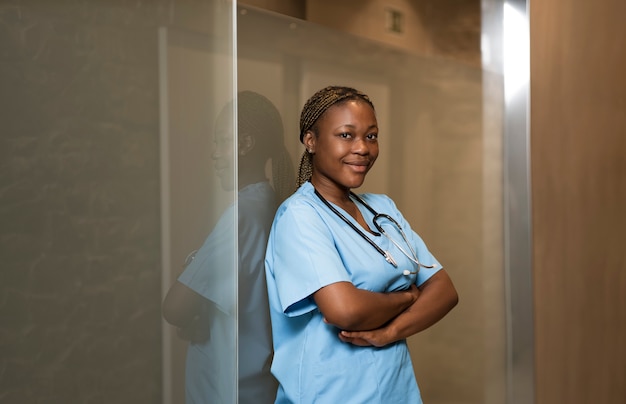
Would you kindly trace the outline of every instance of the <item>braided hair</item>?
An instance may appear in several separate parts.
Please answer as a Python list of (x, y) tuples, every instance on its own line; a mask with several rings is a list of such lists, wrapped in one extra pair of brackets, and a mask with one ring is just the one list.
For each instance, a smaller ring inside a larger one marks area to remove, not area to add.
[[(330, 107), (350, 100), (355, 100), (364, 101), (374, 109), (373, 104), (367, 95), (353, 88), (341, 86), (328, 86), (315, 93), (305, 104), (301, 113), (300, 122), (300, 141), (303, 142), (304, 136), (309, 130), (318, 136), (318, 131), (316, 125), (319, 120)], [(312, 173), (312, 154), (305, 150), (301, 159), (296, 185), (297, 187), (310, 180)]]
[(284, 131), (281, 117), (279, 112), (270, 100), (260, 94), (250, 91), (240, 91), (237, 96), (238, 108), (238, 126), (240, 133), (247, 133), (254, 134), (258, 140), (256, 144), (257, 154), (262, 160), (271, 159), (272, 173), (272, 185), (280, 202), (293, 192), (293, 165), (284, 144)]

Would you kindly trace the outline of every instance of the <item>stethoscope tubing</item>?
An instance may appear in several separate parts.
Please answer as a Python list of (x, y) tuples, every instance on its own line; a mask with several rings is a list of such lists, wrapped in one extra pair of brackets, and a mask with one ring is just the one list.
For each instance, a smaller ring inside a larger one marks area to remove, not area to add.
[[(418, 259), (414, 249), (409, 242), (402, 228), (397, 221), (387, 214), (379, 213), (375, 210), (360, 197), (354, 193), (350, 192), (351, 196), (360, 203), (374, 215), (372, 221), (376, 229), (382, 234), (404, 254), (408, 258), (417, 265), (417, 271), (404, 270), (403, 275), (418, 274), (420, 267), (429, 268), (433, 268), (436, 266), (422, 264)], [(314, 188), (314, 192), (318, 197), (330, 210), (347, 224), (358, 234), (378, 251), (385, 259), (389, 263), (397, 269), (398, 265), (390, 252), (384, 250), (368, 237), (362, 231), (335, 208)], [(394, 240), (388, 234), (378, 222), (378, 218), (384, 218), (390, 221), (399, 231), (403, 239), (412, 253), (412, 257)]]
[[(377, 230), (387, 238), (392, 243), (408, 258), (418, 266), (418, 271), (420, 267), (432, 269), (436, 265), (430, 265), (422, 264), (418, 259), (415, 251), (409, 242), (404, 231), (398, 222), (388, 214), (380, 213), (375, 210), (360, 197), (354, 193), (350, 192), (351, 196), (357, 200), (371, 212), (374, 216), (372, 221)], [(397, 228), (406, 244), (411, 252), (411, 256), (390, 236), (378, 222), (378, 218), (384, 218), (388, 220)], [(412, 274), (416, 272), (408, 272)]]
[(339, 217), (371, 245), (385, 258), (385, 260), (397, 268), (397, 264), (391, 255), (378, 246), (375, 242), (368, 237), (350, 221), (334, 207), (315, 189), (314, 190), (315, 193), (324, 204), (335, 214)]

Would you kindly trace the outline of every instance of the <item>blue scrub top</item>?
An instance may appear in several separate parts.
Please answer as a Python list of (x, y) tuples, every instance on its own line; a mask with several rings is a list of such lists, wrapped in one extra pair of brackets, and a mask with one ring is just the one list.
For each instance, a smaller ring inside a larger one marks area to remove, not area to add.
[[(237, 203), (228, 207), (189, 265), (179, 277), (179, 281), (212, 303), (217, 310), (212, 310), (210, 320), (210, 339), (204, 343), (190, 343), (187, 351), (186, 370), (186, 402), (195, 404), (210, 403), (270, 403), (274, 400), (277, 384), (269, 371), (272, 349), (270, 323), (264, 272), (264, 256), (266, 244), (276, 205), (274, 192), (268, 182), (261, 182), (244, 187), (238, 192)], [(238, 392), (234, 391), (235, 382), (232, 376), (238, 374)], [(238, 361), (235, 369), (235, 349), (238, 349)], [(238, 290), (235, 294), (234, 284), (236, 275)]]
[[(321, 288), (336, 282), (347, 281), (362, 289), (378, 292), (388, 292), (407, 289), (413, 283), (420, 285), (441, 268), (420, 237), (412, 230), (391, 199), (384, 195), (366, 194), (360, 196), (375, 210), (390, 215), (399, 223), (417, 254), (419, 261), (427, 265), (436, 265), (434, 269), (421, 268), (417, 275), (403, 275), (403, 270), (417, 271), (417, 265), (412, 262), (383, 235), (377, 236), (367, 232), (346, 212), (335, 206), (340, 212), (384, 250), (390, 251), (398, 265), (398, 269), (388, 263), (380, 253), (327, 207), (315, 194), (312, 184), (307, 182), (279, 207), (270, 232), (265, 261), (274, 349), (274, 357), (271, 369), (279, 384), (276, 403), (336, 403), (422, 403), (405, 340), (380, 348), (356, 346), (339, 340), (337, 328), (325, 322), (311, 295)], [(384, 226), (391, 237), (410, 253), (398, 231)], [(355, 202), (372, 230), (373, 214), (360, 203)]]

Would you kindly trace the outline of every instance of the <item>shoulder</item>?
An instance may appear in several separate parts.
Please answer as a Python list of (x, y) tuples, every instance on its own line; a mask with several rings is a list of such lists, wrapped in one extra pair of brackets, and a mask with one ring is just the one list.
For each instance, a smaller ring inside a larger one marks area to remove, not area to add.
[(318, 211), (320, 202), (314, 193), (314, 189), (310, 183), (305, 183), (293, 194), (284, 201), (279, 207), (277, 211), (275, 221), (286, 215), (293, 216), (291, 215), (297, 216), (308, 212), (311, 213)]
[(275, 192), (267, 180), (260, 182), (248, 185), (238, 191), (238, 200), (240, 205), (248, 206), (259, 205), (265, 206), (275, 204)]
[(250, 231), (251, 228), (258, 228), (260, 230), (268, 231), (274, 217), (276, 206), (275, 194), (269, 183), (265, 182), (249, 185), (238, 192), (238, 219), (240, 230)]
[(238, 203), (240, 216), (263, 216), (270, 214), (273, 216), (277, 206), (275, 194), (273, 189), (267, 181), (252, 184), (245, 187), (238, 192)]
[(394, 201), (388, 196), (384, 194), (365, 193), (363, 194), (356, 194), (376, 210), (384, 211), (385, 210), (391, 210), (396, 211), (398, 210)]

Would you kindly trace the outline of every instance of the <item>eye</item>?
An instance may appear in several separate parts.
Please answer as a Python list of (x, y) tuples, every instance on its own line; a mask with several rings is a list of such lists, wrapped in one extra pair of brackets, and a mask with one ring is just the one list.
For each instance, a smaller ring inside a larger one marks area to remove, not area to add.
[(340, 133), (338, 136), (343, 139), (347, 139), (351, 137), (351, 133), (347, 132), (342, 132), (344, 133)]
[(368, 140), (377, 140), (378, 138), (378, 133), (371, 133), (366, 136)]

